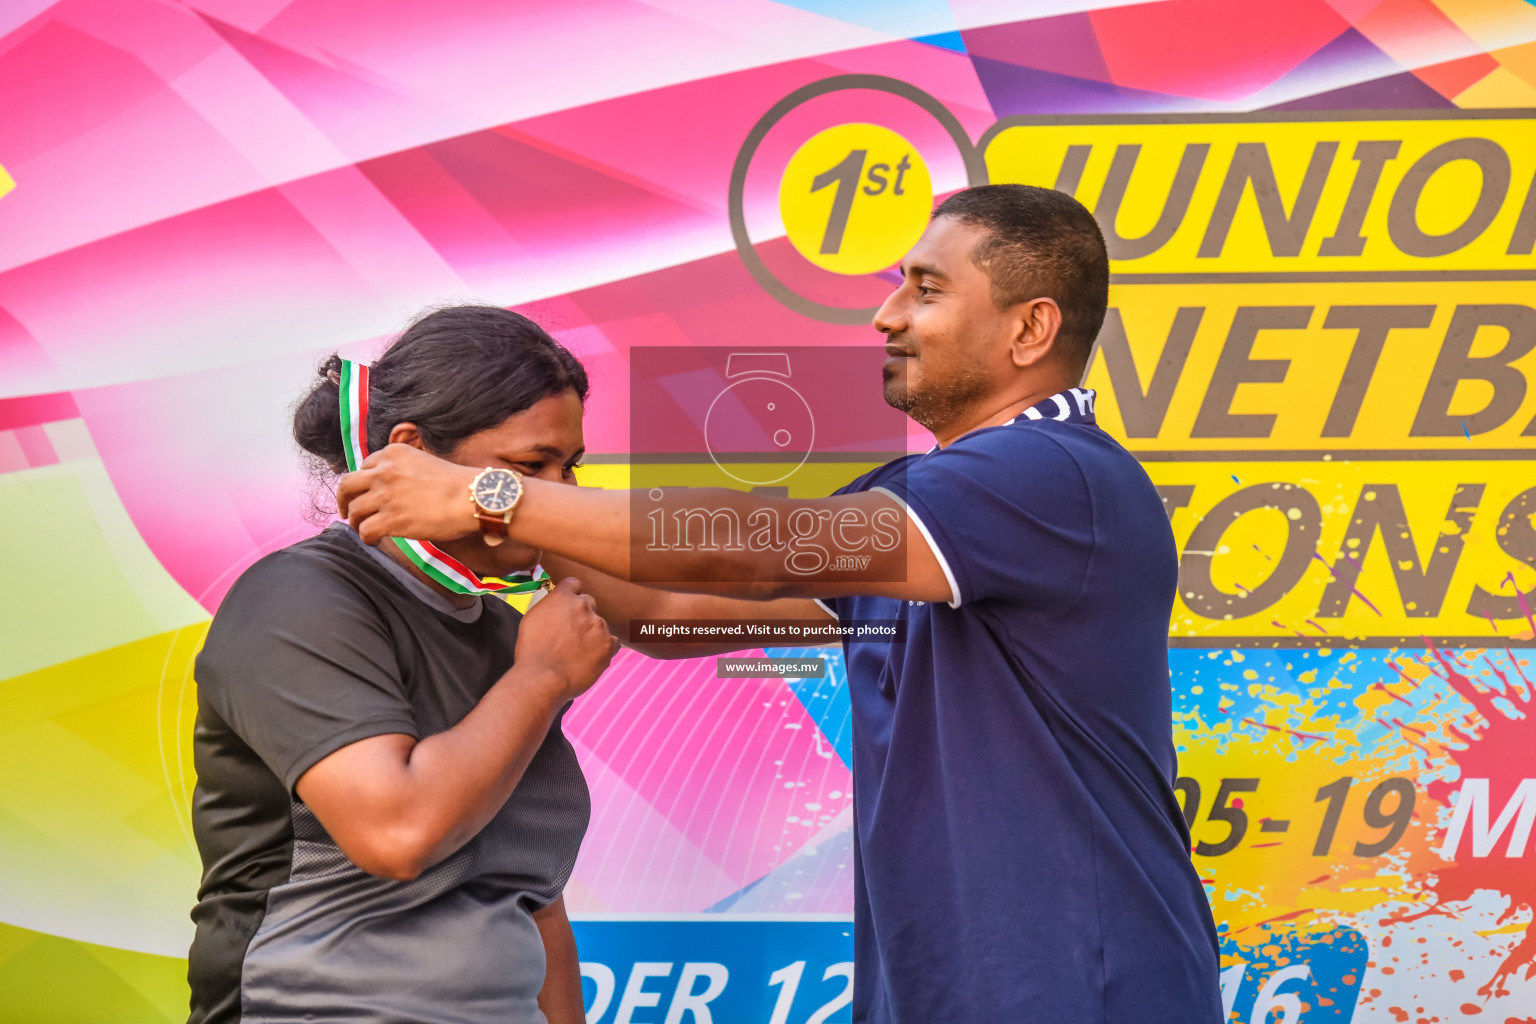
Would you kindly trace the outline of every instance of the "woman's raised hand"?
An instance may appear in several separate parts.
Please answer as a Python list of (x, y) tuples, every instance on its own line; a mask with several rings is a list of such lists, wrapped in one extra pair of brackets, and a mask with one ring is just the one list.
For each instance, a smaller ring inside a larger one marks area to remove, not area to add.
[(521, 621), (514, 656), (515, 665), (521, 670), (545, 670), (562, 685), (563, 701), (577, 697), (588, 689), (608, 666), (619, 645), (618, 639), (610, 635), (606, 621), (598, 614), (592, 596), (581, 592), (581, 583), (575, 577), (567, 577), (533, 606)]
[(426, 541), (448, 541), (478, 532), (468, 488), (480, 470), (452, 463), (410, 445), (395, 442), (369, 455), (358, 470), (341, 477), (337, 490), (338, 511), (368, 544), (375, 544), (392, 535)]

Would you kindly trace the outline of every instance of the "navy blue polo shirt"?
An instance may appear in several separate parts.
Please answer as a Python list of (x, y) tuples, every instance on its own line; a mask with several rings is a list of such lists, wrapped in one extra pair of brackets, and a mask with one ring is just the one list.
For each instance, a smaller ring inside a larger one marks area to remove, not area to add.
[(1222, 1020), (1213, 916), (1189, 857), (1189, 838), (1177, 800), (1166, 633), (1178, 575), (1174, 540), (1160, 498), (1136, 459), (1094, 423), (1092, 391), (1076, 389), (1050, 397), (1008, 424), (970, 432), (947, 448), (891, 462), (841, 492), (881, 489), (905, 504), (927, 537), (954, 591), (947, 605), (855, 596), (822, 602), (842, 619), (905, 618), (905, 644), (846, 644), (851, 704), (856, 854), (854, 1022), (864, 1024), (1213, 1024)]

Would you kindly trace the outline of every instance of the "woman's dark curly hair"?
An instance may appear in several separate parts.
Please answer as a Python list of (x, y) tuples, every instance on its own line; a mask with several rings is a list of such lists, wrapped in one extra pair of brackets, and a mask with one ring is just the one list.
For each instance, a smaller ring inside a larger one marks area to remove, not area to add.
[[(537, 324), (516, 312), (493, 306), (466, 305), (440, 308), (417, 318), (371, 366), (367, 433), (370, 452), (385, 446), (392, 428), (403, 421), (417, 425), (426, 449), (445, 457), (463, 440), (533, 406), (542, 399), (571, 389), (585, 402), (590, 387), (582, 363)], [(293, 436), (301, 447), (334, 474), (346, 472), (339, 411), (340, 357), (334, 354), (319, 367), (318, 380), (297, 406), (293, 418)]]

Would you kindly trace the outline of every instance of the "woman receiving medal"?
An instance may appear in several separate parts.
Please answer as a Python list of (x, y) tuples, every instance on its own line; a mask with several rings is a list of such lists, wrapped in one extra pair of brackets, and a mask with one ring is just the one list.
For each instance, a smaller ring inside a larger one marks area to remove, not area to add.
[(404, 539), (370, 548), (344, 522), (264, 558), (242, 575), (219, 608), (196, 666), (199, 707), (194, 743), (198, 780), (192, 820), (204, 866), (190, 957), (191, 1024), (342, 1022), (577, 1024), (584, 1019), (577, 955), (561, 897), (589, 819), (589, 794), (573, 749), (560, 730), (564, 709), (603, 673), (617, 645), (577, 579), (564, 579), (525, 616), (488, 595), (520, 587), (513, 579), (536, 563), (540, 552), (505, 537), (520, 497), (520, 477), (570, 483), (583, 450), (582, 409), (589, 385), (580, 363), (533, 322), (499, 307), (457, 307), (433, 312), (414, 323), (371, 368), (332, 358), (295, 412), (294, 437), (328, 472), (340, 474), (386, 443), (410, 445), (480, 471), (462, 500), (482, 524), (481, 534), (436, 545)]

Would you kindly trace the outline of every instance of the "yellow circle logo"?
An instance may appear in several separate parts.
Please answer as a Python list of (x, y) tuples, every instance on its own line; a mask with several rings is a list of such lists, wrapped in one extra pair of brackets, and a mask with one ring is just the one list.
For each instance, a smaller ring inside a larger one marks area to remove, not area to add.
[(788, 238), (797, 251), (815, 265), (839, 274), (858, 275), (880, 271), (898, 262), (919, 238), (927, 225), (933, 202), (932, 183), (918, 150), (899, 134), (880, 126), (855, 122), (826, 129), (805, 142), (790, 159), (780, 183), (779, 198), (781, 216)]

